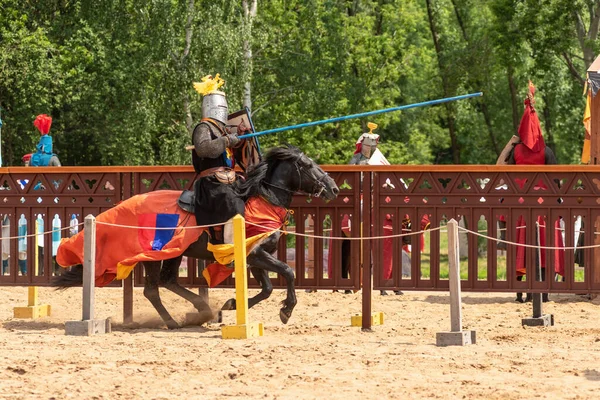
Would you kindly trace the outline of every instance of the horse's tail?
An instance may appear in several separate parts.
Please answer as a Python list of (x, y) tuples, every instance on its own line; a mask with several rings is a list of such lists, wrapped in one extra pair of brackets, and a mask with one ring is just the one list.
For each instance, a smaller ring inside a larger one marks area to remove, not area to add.
[(63, 270), (61, 275), (54, 277), (51, 282), (51, 286), (55, 287), (56, 290), (63, 290), (68, 288), (82, 285), (83, 281), (83, 265), (79, 264), (68, 269)]

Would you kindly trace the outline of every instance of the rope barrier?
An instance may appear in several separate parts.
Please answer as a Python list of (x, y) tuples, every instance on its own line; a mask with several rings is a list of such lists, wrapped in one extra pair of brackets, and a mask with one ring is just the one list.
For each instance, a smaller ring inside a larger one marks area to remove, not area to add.
[[(302, 237), (315, 239), (338, 240), (375, 240), (406, 237), (419, 235), (428, 232), (439, 231), (442, 233), (448, 232), (441, 227), (431, 228), (424, 230), (393, 235), (362, 237), (329, 236), (313, 235), (304, 233), (292, 232), (285, 229), (270, 229), (270, 227), (246, 221), (246, 224), (262, 228), (268, 231), (277, 232)], [(579, 246), (575, 247), (559, 246), (539, 246), (513, 242), (489, 236), (479, 232), (458, 226), (459, 231), (472, 234), (486, 239), (509, 245), (519, 246), (529, 248), (538, 248), (548, 250), (565, 250), (588, 249), (600, 248), (600, 244), (596, 245)], [(193, 226), (178, 227), (143, 227), (109, 223), (96, 221), (96, 225), (103, 225), (128, 229), (151, 230), (195, 229), (202, 228), (206, 228), (225, 225), (223, 223)], [(56, 231), (72, 230), (75, 226), (79, 227), (83, 225), (83, 222), (75, 225), (32, 234), (18, 236), (2, 237), (1, 240), (21, 239), (41, 235), (51, 234)], [(556, 230), (564, 231), (564, 228), (556, 228)], [(333, 229), (325, 229), (329, 232)], [(600, 233), (594, 232), (595, 236)], [(391, 228), (383, 227), (388, 230)], [(516, 228), (525, 228), (526, 226)], [(498, 231), (507, 229), (505, 228)]]
[(573, 247), (559, 246), (541, 246), (524, 244), (512, 242), (488, 236), (475, 231), (472, 231), (465, 228), (459, 226), (459, 230), (474, 234), (474, 235), (498, 242), (518, 246), (532, 248), (536, 248), (550, 250), (565, 250), (588, 249), (596, 248), (600, 247), (600, 244), (596, 245), (582, 246)]
[[(343, 240), (374, 240), (392, 238), (398, 238), (407, 236), (416, 235), (426, 232), (436, 231), (441, 229), (441, 226), (436, 228), (432, 228), (425, 230), (420, 231), (394, 235), (379, 236), (367, 237), (352, 237), (330, 236), (323, 236), (304, 234), (293, 232), (286, 231), (285, 229), (275, 229), (271, 231), (275, 232), (278, 231), (287, 234), (303, 237), (313, 238), (320, 239)], [(268, 227), (246, 221), (246, 224), (267, 229)]]
[(68, 226), (58, 229), (54, 229), (50, 231), (47, 231), (25, 235), (18, 236), (4, 237), (0, 237), (0, 240), (8, 240), (26, 238), (41, 235), (51, 234), (56, 231), (61, 231), (65, 230), (72, 229), (76, 226), (78, 227), (83, 225), (85, 223), (79, 223), (79, 224)]
[(187, 229), (210, 228), (208, 227), (223, 226), (225, 223), (220, 223), (207, 225), (189, 226), (164, 227), (148, 227), (132, 226), (102, 222), (96, 221), (96, 225), (103, 225), (117, 227), (130, 229), (151, 230), (167, 230), (180, 229), (184, 230)]

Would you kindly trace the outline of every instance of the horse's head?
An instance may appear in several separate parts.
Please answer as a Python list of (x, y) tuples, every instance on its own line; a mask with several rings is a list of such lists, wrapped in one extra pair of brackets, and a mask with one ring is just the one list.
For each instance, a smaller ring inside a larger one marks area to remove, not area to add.
[(293, 146), (284, 146), (271, 149), (257, 166), (249, 171), (247, 179), (237, 185), (238, 195), (246, 199), (252, 196), (260, 195), (265, 197), (274, 204), (288, 207), (295, 193), (318, 197), (323, 196), (326, 200), (331, 200), (337, 197), (339, 190), (333, 179), (318, 166), (315, 162)]
[(326, 200), (332, 200), (336, 198), (339, 192), (339, 189), (334, 180), (317, 164), (310, 158), (298, 150), (297, 156), (293, 162), (293, 167), (290, 168), (291, 187), (298, 188), (294, 191), (317, 197), (323, 196)]

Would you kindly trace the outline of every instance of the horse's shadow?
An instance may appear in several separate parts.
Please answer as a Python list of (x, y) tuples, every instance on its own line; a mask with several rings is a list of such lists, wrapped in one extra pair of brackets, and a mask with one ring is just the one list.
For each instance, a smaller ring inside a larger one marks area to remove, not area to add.
[[(498, 297), (461, 297), (461, 302), (465, 304), (497, 304), (516, 303), (512, 297)], [(450, 298), (449, 294), (445, 295), (430, 295), (426, 297), (424, 301), (429, 303), (438, 304), (450, 304)]]
[[(9, 331), (30, 332), (48, 331), (52, 329), (65, 330), (65, 322), (58, 322), (34, 320), (11, 320), (0, 324), (3, 328)], [(136, 322), (132, 323), (111, 323), (111, 330), (114, 332), (119, 332), (133, 334), (137, 334), (157, 332), (171, 332), (164, 324), (157, 324), (139, 323)], [(201, 334), (206, 333), (216, 333), (215, 329), (212, 325), (206, 326), (200, 326), (192, 324), (186, 324), (180, 329), (173, 330), (172, 332), (192, 332)], [(221, 337), (220, 330), (214, 337)]]
[(593, 369), (592, 370), (588, 369), (587, 368), (584, 372), (584, 374), (585, 378), (591, 381), (600, 381), (600, 372)]
[(44, 331), (52, 329), (56, 329), (65, 330), (65, 323), (35, 320), (12, 320), (10, 321), (6, 321), (1, 324), (4, 329), (11, 331)]

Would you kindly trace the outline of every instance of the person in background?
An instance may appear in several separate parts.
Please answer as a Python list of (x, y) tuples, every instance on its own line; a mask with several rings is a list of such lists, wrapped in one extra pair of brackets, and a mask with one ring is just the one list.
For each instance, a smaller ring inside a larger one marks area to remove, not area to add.
[[(39, 114), (34, 121), (34, 125), (39, 131), (41, 136), (36, 148), (36, 152), (31, 155), (26, 166), (62, 166), (57, 156), (53, 152), (53, 147), (52, 138), (49, 133), (52, 122), (52, 118), (45, 114)], [(25, 155), (23, 160), (25, 163)]]
[[(547, 165), (558, 164), (552, 149), (545, 145), (538, 117), (535, 108), (535, 87), (530, 80), (527, 97), (524, 102), (525, 110), (519, 126), (519, 140), (514, 143), (506, 161), (507, 164), (520, 165)], [(516, 268), (517, 280), (522, 281), (526, 273), (525, 258), (525, 246), (517, 246)], [(536, 234), (538, 245), (545, 246), (545, 238), (546, 220), (544, 216), (538, 216), (536, 223)], [(536, 275), (539, 266), (542, 282), (546, 280), (545, 251), (536, 252)], [(524, 217), (520, 215), (517, 221), (517, 242), (522, 244), (526, 243), (526, 226)], [(516, 302), (532, 301), (532, 296), (529, 292), (524, 301), (521, 293), (517, 293)], [(548, 293), (543, 293), (542, 298), (543, 302), (549, 301)]]
[[(372, 131), (377, 128), (376, 124), (370, 122), (367, 125), (370, 132), (363, 133), (358, 139), (356, 143), (356, 149), (348, 165), (389, 165), (389, 163), (377, 148), (380, 136)], [(383, 245), (384, 259), (384, 279), (391, 279), (392, 271), (392, 259), (391, 255), (392, 239), (384, 239)], [(350, 265), (350, 241), (345, 239), (342, 243), (342, 278), (348, 278)], [(350, 221), (346, 218), (342, 223), (342, 234), (346, 237), (350, 237)], [(388, 214), (384, 222), (384, 235), (389, 236), (391, 233), (391, 218)], [(385, 290), (381, 290), (380, 295), (389, 295)], [(401, 291), (397, 290), (393, 292), (398, 295), (403, 295)]]

